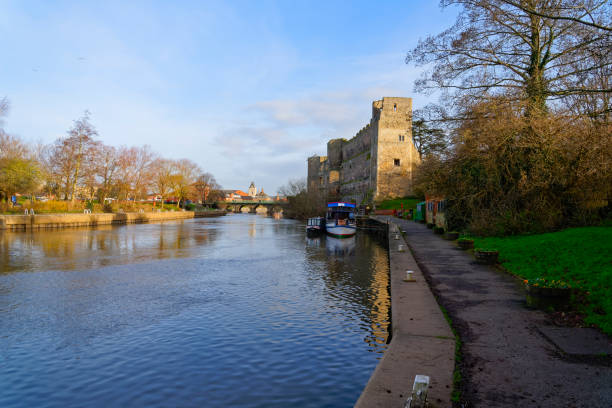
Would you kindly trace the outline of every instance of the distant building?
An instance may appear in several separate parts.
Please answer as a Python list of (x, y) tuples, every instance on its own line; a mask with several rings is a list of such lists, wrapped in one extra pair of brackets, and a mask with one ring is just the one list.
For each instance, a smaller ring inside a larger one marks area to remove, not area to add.
[(221, 190), (223, 197), (224, 201), (246, 200), (251, 198), (248, 194), (240, 190)]
[(248, 195), (252, 197), (255, 197), (257, 194), (257, 190), (253, 181), (252, 181), (248, 189)]
[(359, 203), (368, 203), (386, 198), (407, 196), (413, 194), (413, 170), (420, 160), (412, 139), (412, 99), (400, 97), (385, 97), (372, 103), (372, 116), (370, 122), (351, 139), (332, 139), (327, 144), (327, 156), (313, 156), (308, 158), (308, 170), (307, 187), (309, 191), (318, 190), (330, 198)]
[(263, 187), (258, 193), (254, 182), (251, 183), (246, 193), (241, 190), (221, 190), (225, 201), (245, 200), (262, 201), (272, 201), (274, 200), (265, 193)]

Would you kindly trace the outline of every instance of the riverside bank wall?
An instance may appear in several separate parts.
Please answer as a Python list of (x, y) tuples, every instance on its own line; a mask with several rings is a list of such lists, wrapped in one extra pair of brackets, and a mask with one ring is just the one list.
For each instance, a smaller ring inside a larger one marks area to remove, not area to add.
[(103, 213), (81, 214), (48, 214), (26, 215), (0, 215), (0, 230), (21, 230), (55, 228), (93, 226), (115, 224), (142, 223), (157, 221), (174, 220), (216, 216), (225, 215), (225, 211), (194, 212), (192, 211), (168, 211), (166, 212), (149, 212), (139, 213), (135, 212), (121, 213)]
[[(455, 338), (422, 273), (410, 251), (397, 225), (390, 222), (388, 228), (388, 248), (390, 267), (391, 327), (391, 341), (355, 406), (359, 408), (382, 407), (402, 407), (411, 394), (416, 374), (430, 376), (430, 387), (428, 391), (428, 401), (431, 407), (451, 407), (455, 348)], [(413, 271), (415, 282), (404, 282), (407, 270)], [(387, 224), (387, 220), (381, 217), (370, 217), (371, 222)]]

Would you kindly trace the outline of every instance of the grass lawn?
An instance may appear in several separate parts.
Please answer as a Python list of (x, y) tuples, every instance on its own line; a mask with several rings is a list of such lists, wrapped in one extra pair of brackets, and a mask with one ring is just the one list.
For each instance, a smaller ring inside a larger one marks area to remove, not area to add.
[(481, 238), (474, 238), (476, 247), (498, 249), (500, 261), (504, 267), (512, 273), (524, 279), (530, 279), (539, 277), (565, 281), (572, 287), (581, 289), (588, 294), (589, 304), (580, 306), (586, 315), (585, 321), (599, 326), (605, 333), (612, 334), (612, 227), (585, 227), (567, 229), (562, 231), (537, 235)]
[(415, 209), (417, 203), (423, 201), (422, 199), (414, 198), (396, 198), (398, 199), (385, 200), (378, 204), (376, 204), (376, 208), (381, 210), (390, 209), (400, 209), (402, 203), (405, 210), (410, 209)]

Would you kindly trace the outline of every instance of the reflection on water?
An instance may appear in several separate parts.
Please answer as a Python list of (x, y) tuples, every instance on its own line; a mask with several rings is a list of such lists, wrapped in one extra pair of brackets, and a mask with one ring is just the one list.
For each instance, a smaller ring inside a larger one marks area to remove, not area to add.
[(198, 248), (214, 242), (218, 232), (216, 226), (180, 220), (160, 223), (115, 226), (99, 226), (94, 229), (82, 228), (17, 232), (0, 232), (0, 272), (52, 270), (68, 270), (98, 267), (157, 259), (190, 257), (198, 253)]
[(221, 406), (280, 407), (353, 406), (386, 346), (389, 321), (388, 263), (386, 250), (362, 233), (346, 241), (323, 237), (308, 240), (300, 223), (252, 215), (234, 215), (225, 217), (89, 229), (0, 233), (0, 336), (0, 407), (34, 406), (41, 407), (78, 406)]
[(326, 252), (327, 274), (323, 278), (330, 290), (332, 296), (350, 292), (345, 286), (357, 284), (361, 287), (368, 287), (361, 300), (369, 311), (370, 329), (364, 340), (370, 345), (372, 351), (382, 353), (386, 350), (389, 337), (388, 331), (390, 323), (389, 268), (387, 251), (366, 234), (357, 234), (356, 236), (340, 239), (328, 236), (323, 236), (312, 238), (306, 238), (307, 246), (325, 248)]
[(355, 254), (355, 236), (347, 238), (340, 239), (332, 237), (326, 236), (326, 247), (328, 255), (341, 256), (349, 256)]

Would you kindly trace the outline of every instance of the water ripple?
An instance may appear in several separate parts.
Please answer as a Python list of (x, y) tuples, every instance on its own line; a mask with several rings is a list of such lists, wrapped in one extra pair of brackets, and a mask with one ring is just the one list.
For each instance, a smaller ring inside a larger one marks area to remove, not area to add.
[(329, 250), (331, 240), (306, 240), (302, 226), (292, 221), (245, 215), (211, 219), (94, 229), (0, 235), (0, 297), (0, 407), (128, 406), (269, 407), (352, 407), (386, 346), (388, 323), (388, 265), (386, 251), (366, 236), (356, 236), (353, 250)]

